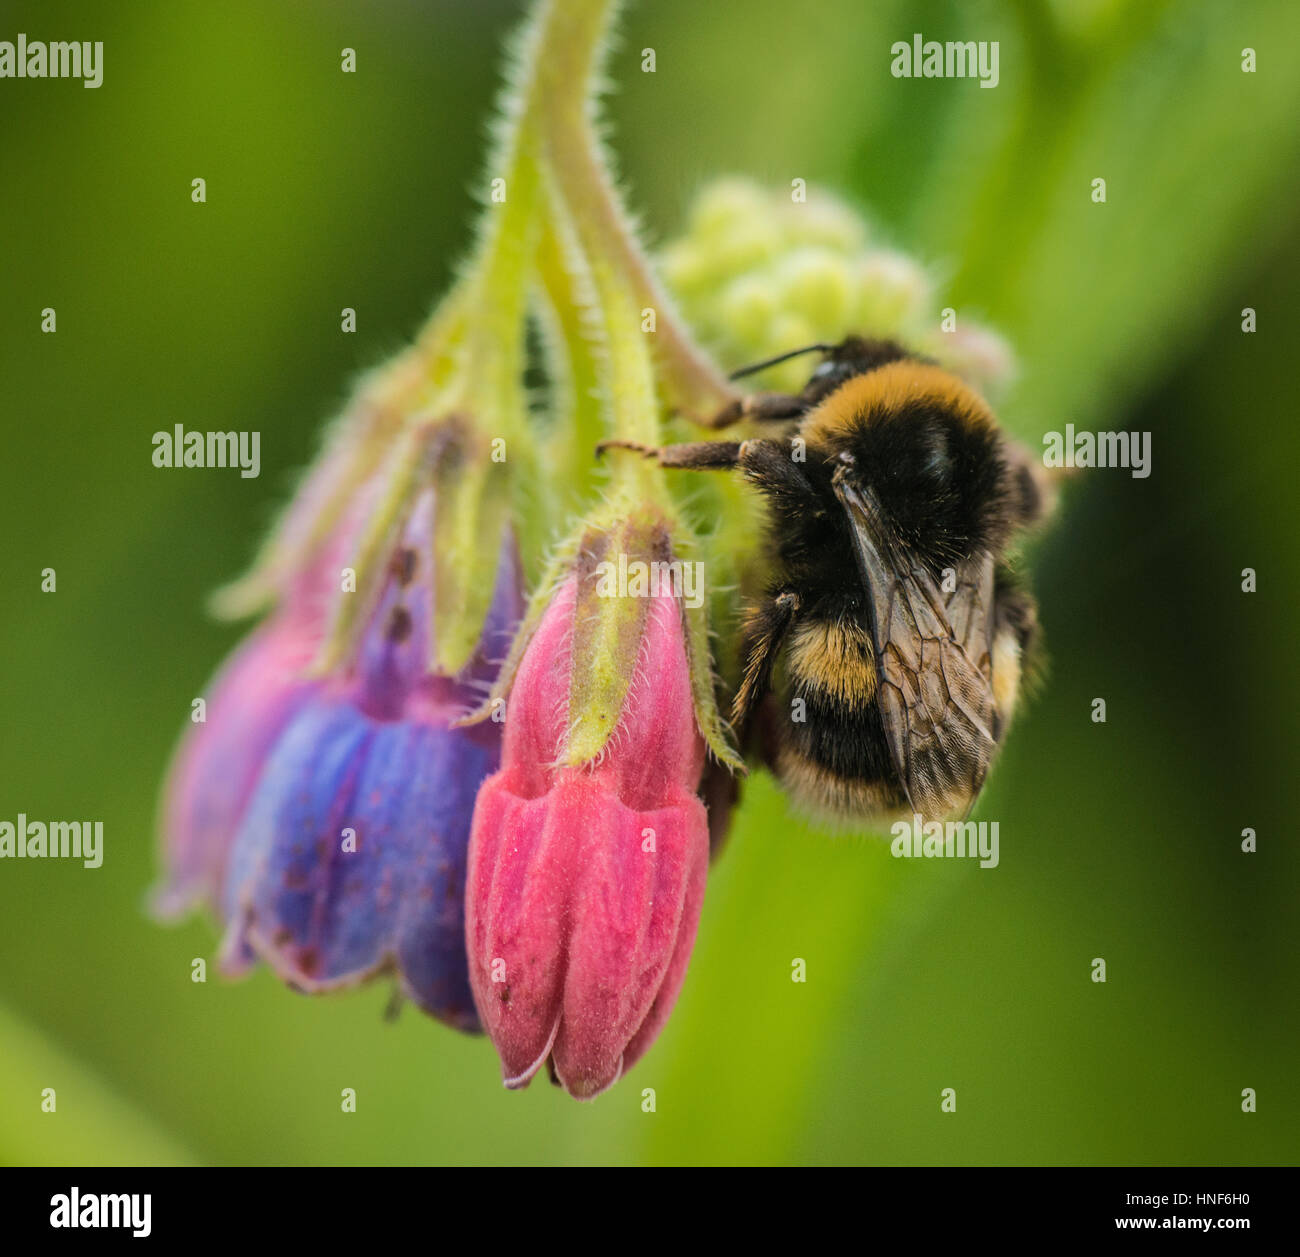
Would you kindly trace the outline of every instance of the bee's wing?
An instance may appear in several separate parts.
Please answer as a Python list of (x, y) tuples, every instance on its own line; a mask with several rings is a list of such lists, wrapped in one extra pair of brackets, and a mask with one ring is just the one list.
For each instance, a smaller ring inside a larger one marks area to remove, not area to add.
[(859, 569), (866, 587), (878, 669), (877, 700), (892, 761), (912, 808), (928, 820), (967, 814), (982, 786), (994, 752), (990, 649), (994, 572), (990, 556), (960, 568), (955, 591), (945, 595), (928, 572), (882, 554), (872, 505), (852, 482), (837, 474), (834, 487), (847, 512)]

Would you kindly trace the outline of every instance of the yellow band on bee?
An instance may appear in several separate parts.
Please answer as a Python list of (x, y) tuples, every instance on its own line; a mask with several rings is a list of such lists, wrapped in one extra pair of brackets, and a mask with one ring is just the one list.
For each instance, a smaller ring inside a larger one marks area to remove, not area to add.
[(859, 425), (873, 414), (895, 413), (907, 406), (925, 404), (952, 414), (972, 428), (995, 427), (994, 416), (982, 398), (956, 376), (937, 366), (910, 361), (900, 361), (887, 364), (845, 382), (806, 416), (801, 426), (801, 435), (813, 446), (837, 446), (843, 438), (846, 429)]
[(873, 646), (865, 625), (848, 621), (837, 622), (812, 620), (798, 623), (791, 634), (788, 666), (791, 677), (801, 688), (820, 692), (835, 700), (856, 705), (868, 702), (875, 696), (877, 679)]

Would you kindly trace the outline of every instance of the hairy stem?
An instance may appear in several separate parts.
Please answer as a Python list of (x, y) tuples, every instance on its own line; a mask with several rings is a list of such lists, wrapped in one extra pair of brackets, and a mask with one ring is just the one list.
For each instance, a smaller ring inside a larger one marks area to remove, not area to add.
[(688, 413), (707, 413), (734, 397), (735, 390), (694, 342), (651, 269), (623, 209), (593, 124), (600, 56), (609, 27), (619, 7), (619, 0), (550, 0), (542, 6), (536, 66), (541, 125), (548, 158), (583, 237), (583, 245), (589, 256), (605, 258), (616, 275), (621, 294), (639, 318), (642, 309), (653, 309), (656, 321), (655, 344), (663, 387), (669, 404)]
[(565, 469), (567, 498), (575, 508), (587, 497), (596, 469), (593, 452), (605, 433), (600, 395), (602, 360), (600, 329), (592, 324), (596, 301), (591, 276), (572, 224), (567, 220), (557, 188), (548, 187), (548, 209), (538, 250), (538, 270), (541, 290), (538, 303), (539, 322), (546, 345), (554, 412), (558, 421), (552, 439), (560, 466)]

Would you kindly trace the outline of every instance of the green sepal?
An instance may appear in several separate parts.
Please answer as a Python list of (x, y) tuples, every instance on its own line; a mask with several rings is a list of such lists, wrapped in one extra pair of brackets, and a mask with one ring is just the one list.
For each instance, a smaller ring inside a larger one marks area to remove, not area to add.
[(617, 566), (623, 554), (628, 564), (664, 562), (672, 555), (668, 531), (656, 513), (642, 511), (608, 529), (589, 529), (582, 539), (577, 558), (568, 723), (560, 762), (574, 767), (595, 760), (603, 753), (620, 719), (635, 672), (650, 607), (649, 599), (607, 592), (605, 563)]
[(446, 443), (433, 470), (434, 505), (430, 543), (433, 549), (432, 632), (430, 667), (438, 674), (452, 676), (461, 672), (477, 652), (493, 597), (512, 497), (512, 469), (506, 461), (493, 461), (494, 440), (457, 419), (451, 421), (456, 438)]
[(682, 604), (690, 680), (697, 724), (712, 755), (734, 773), (743, 775), (747, 772), (743, 760), (736, 750), (729, 726), (722, 715), (717, 702), (717, 681), (712, 664), (710, 623), (707, 601), (695, 608)]

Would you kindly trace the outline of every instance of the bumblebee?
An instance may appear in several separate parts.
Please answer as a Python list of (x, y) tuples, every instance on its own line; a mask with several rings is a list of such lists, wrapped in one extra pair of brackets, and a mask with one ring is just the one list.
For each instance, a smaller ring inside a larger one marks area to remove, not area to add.
[[(1006, 556), (1015, 536), (1046, 513), (1049, 489), (1028, 453), (1005, 437), (984, 400), (955, 375), (889, 341), (851, 337), (836, 346), (812, 346), (825, 356), (799, 394), (756, 394), (734, 403), (707, 423), (720, 429), (745, 420), (785, 426), (782, 437), (633, 448), (675, 469), (739, 469), (765, 499), (770, 519), (770, 584), (743, 624), (743, 672), (731, 712), (742, 741), (756, 744), (788, 793), (805, 811), (844, 823), (875, 821), (916, 812), (928, 821), (964, 816), (972, 808), (1007, 729), (1037, 637), (1036, 604), (1011, 572)], [(783, 355), (737, 373), (746, 374), (792, 356)]]

